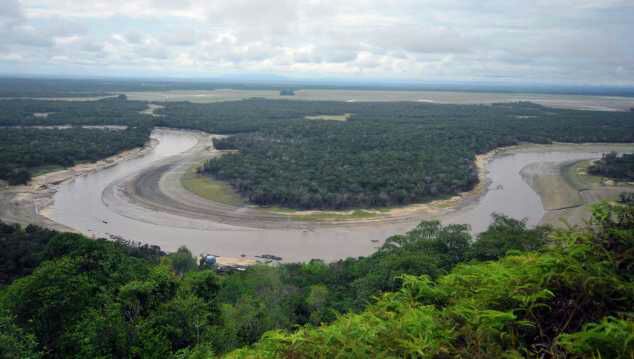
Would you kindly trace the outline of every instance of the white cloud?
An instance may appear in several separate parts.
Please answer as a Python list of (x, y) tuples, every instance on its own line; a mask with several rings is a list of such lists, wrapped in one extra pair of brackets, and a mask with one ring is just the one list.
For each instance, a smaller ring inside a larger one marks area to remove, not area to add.
[(269, 72), (292, 76), (335, 76), (378, 78), (405, 78), (414, 80), (513, 79), (520, 81), (540, 81), (634, 83), (634, 48), (629, 44), (634, 28), (634, 3), (630, 0), (545, 0), (523, 1), (495, 0), (407, 0), (389, 2), (374, 0), (273, 0), (269, 1), (249, 0), (107, 0), (80, 1), (68, 0), (1, 0), (0, 7), (0, 69), (9, 69), (24, 59), (29, 59), (21, 69), (51, 68), (50, 64), (65, 65), (82, 64), (81, 70), (98, 74), (105, 69), (122, 69), (139, 74), (156, 72), (160, 75), (220, 74), (226, 71)]

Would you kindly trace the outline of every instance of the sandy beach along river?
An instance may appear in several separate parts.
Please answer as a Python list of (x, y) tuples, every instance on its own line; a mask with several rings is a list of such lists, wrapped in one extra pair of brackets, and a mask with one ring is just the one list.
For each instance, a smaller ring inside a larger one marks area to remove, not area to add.
[(179, 179), (190, 167), (204, 159), (222, 154), (214, 149), (211, 142), (213, 135), (190, 131), (159, 129), (151, 134), (157, 145), (142, 156), (119, 162), (115, 165), (61, 182), (54, 186), (52, 203), (45, 203), (34, 210), (42, 221), (97, 237), (118, 236), (161, 246), (164, 250), (171, 251), (185, 244), (195, 253), (209, 253), (229, 257), (253, 257), (264, 254), (272, 254), (282, 257), (284, 261), (302, 261), (318, 258), (328, 261), (371, 254), (390, 235), (406, 232), (422, 220), (437, 219), (445, 223), (468, 223), (476, 233), (486, 228), (493, 212), (506, 214), (516, 218), (526, 218), (528, 225), (537, 225), (552, 208), (545, 208), (534, 181), (542, 181), (539, 163), (557, 164), (575, 160), (597, 158), (608, 150), (633, 151), (634, 146), (614, 144), (554, 145), (524, 145), (501, 149), (479, 159), (481, 163), (481, 185), (473, 191), (448, 200), (390, 210), (374, 218), (339, 221), (305, 221), (286, 215), (245, 205), (235, 206), (212, 202), (185, 190)]

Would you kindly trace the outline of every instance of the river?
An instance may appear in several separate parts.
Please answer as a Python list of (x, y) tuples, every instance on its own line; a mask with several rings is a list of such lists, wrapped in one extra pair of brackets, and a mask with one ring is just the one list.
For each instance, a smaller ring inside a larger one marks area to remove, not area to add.
[[(412, 228), (421, 220), (435, 217), (414, 217), (406, 221), (332, 227), (320, 227), (297, 229), (268, 229), (250, 228), (220, 223), (202, 218), (193, 218), (147, 209), (129, 200), (104, 201), (104, 192), (112, 184), (140, 173), (157, 164), (182, 155), (196, 146), (198, 140), (192, 132), (172, 130), (155, 130), (151, 136), (159, 141), (155, 149), (145, 156), (120, 163), (113, 167), (65, 182), (58, 186), (53, 203), (45, 212), (54, 221), (75, 229), (91, 237), (107, 237), (114, 235), (141, 242), (158, 245), (166, 251), (173, 251), (185, 244), (194, 254), (205, 253), (231, 257), (273, 254), (281, 257), (286, 261), (302, 261), (318, 258), (328, 261), (371, 254), (390, 235), (403, 233)], [(546, 146), (528, 147), (502, 152), (491, 159), (487, 166), (487, 190), (479, 199), (459, 209), (441, 212), (440, 219), (445, 223), (468, 223), (476, 233), (486, 229), (493, 212), (506, 214), (516, 218), (526, 218), (529, 225), (538, 224), (545, 212), (539, 196), (523, 179), (519, 172), (527, 165), (537, 162), (559, 162), (600, 157), (601, 153), (608, 150), (610, 146), (600, 145), (574, 146), (574, 150), (562, 148), (553, 151), (545, 150)]]

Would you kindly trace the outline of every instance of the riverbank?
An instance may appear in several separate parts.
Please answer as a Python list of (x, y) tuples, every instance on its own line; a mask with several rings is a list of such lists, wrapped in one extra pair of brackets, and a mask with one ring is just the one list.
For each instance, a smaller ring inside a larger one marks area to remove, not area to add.
[[(204, 160), (222, 155), (223, 151), (215, 150), (211, 145), (190, 151), (185, 157), (171, 163), (153, 167), (147, 171), (124, 181), (120, 185), (126, 189), (122, 194), (125, 200), (142, 206), (154, 212), (160, 211), (193, 220), (204, 220), (244, 228), (271, 229), (296, 229), (313, 230), (326, 227), (354, 228), (358, 226), (397, 223), (414, 223), (424, 220), (451, 218), (466, 218), (461, 213), (476, 205), (489, 189), (487, 164), (497, 158), (521, 153), (584, 152), (590, 147), (594, 153), (621, 148), (631, 148), (630, 144), (568, 144), (558, 143), (549, 145), (525, 144), (496, 149), (486, 154), (477, 156), (475, 163), (478, 171), (479, 182), (474, 189), (448, 198), (396, 208), (337, 211), (299, 211), (280, 208), (264, 208), (237, 202), (219, 200), (218, 188), (214, 186), (211, 194), (200, 192), (207, 186), (200, 185), (193, 192), (190, 180), (192, 168)], [(567, 185), (559, 172), (559, 163), (534, 163), (518, 172), (541, 198), (544, 211), (552, 211), (579, 206), (584, 203), (581, 196)], [(205, 178), (197, 178), (199, 182)]]
[(438, 199), (423, 203), (411, 204), (399, 207), (360, 209), (341, 211), (319, 210), (291, 210), (276, 208), (270, 209), (271, 212), (289, 216), (295, 220), (341, 223), (347, 224), (356, 223), (396, 220), (401, 220), (413, 216), (422, 216), (429, 219), (436, 218), (443, 214), (468, 206), (477, 200), (486, 193), (488, 185), (486, 164), (494, 157), (498, 150), (494, 150), (485, 154), (477, 155), (474, 162), (478, 173), (478, 182), (472, 190), (459, 193), (444, 199)]
[(584, 203), (583, 199), (579, 193), (566, 179), (562, 173), (562, 167), (567, 165), (567, 163), (542, 162), (540, 163), (533, 163), (523, 168), (520, 173), (523, 178), (535, 191), (540, 197), (543, 206), (546, 211), (562, 210), (567, 208), (578, 207)]
[(179, 131), (167, 131), (152, 154), (135, 160), (125, 161), (112, 168), (57, 185), (54, 205), (44, 212), (53, 221), (64, 224), (90, 236), (103, 237), (115, 236), (160, 246), (167, 251), (175, 251), (180, 245), (186, 245), (195, 253), (213, 253), (223, 257), (238, 258), (252, 258), (264, 254), (272, 254), (283, 258), (284, 262), (306, 261), (315, 258), (329, 261), (372, 254), (389, 236), (410, 230), (423, 220), (439, 220), (446, 224), (469, 224), (475, 234), (486, 229), (494, 211), (520, 219), (527, 216), (529, 226), (537, 224), (545, 214), (537, 194), (525, 183), (520, 174), (522, 168), (535, 162), (563, 162), (573, 159), (594, 158), (618, 145), (523, 145), (495, 150), (477, 159), (480, 182), (473, 191), (431, 203), (404, 208), (391, 209), (391, 215), (377, 218), (358, 218), (351, 220), (336, 220), (306, 221), (302, 218), (296, 219), (247, 205), (232, 206), (212, 202), (185, 189), (181, 180), (188, 170), (202, 161), (223, 154), (213, 148), (210, 133)]
[[(153, 213), (162, 212), (192, 220), (204, 220), (246, 228), (269, 229), (293, 229), (314, 230), (321, 227), (337, 227), (348, 228), (356, 226), (392, 223), (411, 223), (426, 219), (435, 219), (477, 201), (487, 190), (486, 165), (497, 151), (477, 156), (475, 163), (478, 171), (479, 183), (470, 191), (458, 194), (449, 198), (436, 200), (427, 203), (410, 205), (397, 208), (353, 210), (349, 211), (299, 211), (275, 208), (264, 208), (234, 201), (221, 201), (220, 197), (230, 197), (216, 193), (218, 186), (192, 186), (192, 168), (211, 158), (223, 155), (224, 151), (215, 150), (211, 139), (215, 136), (207, 134), (208, 139), (199, 139), (200, 144), (178, 157), (151, 167), (141, 173), (124, 179), (107, 189), (103, 200), (112, 208), (125, 208), (115, 205), (114, 201), (126, 201), (145, 208)], [(131, 216), (129, 209), (121, 210), (122, 215)], [(136, 220), (152, 221), (136, 214)], [(178, 225), (179, 221), (169, 221), (170, 225)], [(209, 190), (215, 193), (205, 193), (204, 188)], [(116, 188), (124, 189), (115, 193)]]
[(0, 189), (0, 220), (9, 223), (16, 223), (24, 225), (33, 224), (59, 231), (76, 232), (76, 230), (51, 220), (46, 214), (47, 208), (52, 205), (56, 187), (77, 177), (84, 176), (115, 166), (122, 162), (143, 156), (152, 151), (159, 144), (156, 139), (150, 138), (143, 147), (127, 150), (99, 161), (90, 163), (81, 163), (69, 168), (49, 172), (35, 177), (26, 185), (8, 186)]
[[(394, 208), (341, 211), (299, 211), (276, 208), (262, 208), (238, 202), (210, 200), (203, 192), (210, 189), (195, 182), (202, 180), (193, 176), (190, 170), (203, 161), (224, 153), (215, 149), (211, 140), (215, 135), (193, 131), (192, 135), (196, 138), (197, 144), (185, 153), (159, 166), (155, 166), (122, 181), (126, 190), (121, 193), (125, 200), (156, 212), (164, 212), (191, 219), (202, 219), (240, 227), (272, 229), (289, 229), (296, 228), (313, 230), (322, 226), (337, 226), (346, 227), (384, 223), (400, 223), (443, 218), (448, 216), (459, 217), (460, 210), (475, 205), (488, 192), (487, 165), (492, 159), (526, 151), (535, 152), (572, 151), (582, 150), (590, 146), (606, 146), (612, 149), (630, 145), (608, 144), (559, 144), (545, 145), (525, 144), (496, 149), (488, 153), (476, 157), (475, 164), (480, 182), (472, 190), (444, 199)], [(36, 177), (28, 186), (12, 187), (1, 192), (1, 203), (7, 203), (0, 212), (0, 219), (22, 223), (34, 223), (58, 229), (59, 225), (49, 219), (47, 213), (57, 186), (78, 176), (84, 176), (140, 156), (154, 149), (157, 140), (152, 140), (143, 148), (131, 150), (92, 164), (81, 164), (68, 169)], [(557, 163), (534, 163), (522, 169), (521, 175), (540, 197), (545, 211), (556, 211), (579, 206), (585, 203), (579, 193), (566, 183)], [(144, 221), (157, 222), (144, 217)]]
[[(601, 201), (616, 201), (621, 193), (626, 192), (634, 193), (634, 183), (618, 182), (598, 176), (592, 176), (587, 173), (587, 167), (591, 165), (593, 159), (585, 159), (555, 163), (537, 163), (531, 164), (522, 169), (521, 173), (523, 177), (539, 196), (546, 211), (540, 223), (557, 227), (579, 226), (585, 224), (591, 217), (591, 211), (592, 205)], [(627, 152), (634, 151), (634, 145), (628, 144), (605, 144), (612, 150)]]

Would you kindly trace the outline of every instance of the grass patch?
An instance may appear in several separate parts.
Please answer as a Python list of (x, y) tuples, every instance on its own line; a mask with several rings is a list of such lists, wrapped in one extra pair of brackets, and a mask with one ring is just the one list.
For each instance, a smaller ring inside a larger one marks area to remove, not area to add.
[(268, 206), (264, 207), (260, 207), (271, 212), (273, 212), (281, 214), (293, 214), (299, 212), (299, 210), (289, 208), (274, 206)]
[(369, 219), (378, 217), (380, 214), (371, 211), (363, 210), (355, 210), (349, 213), (323, 212), (312, 213), (303, 215), (292, 216), (292, 219), (300, 221), (333, 221), (348, 220)]
[(245, 203), (238, 193), (233, 190), (230, 185), (224, 182), (215, 180), (213, 178), (203, 175), (197, 173), (195, 169), (199, 166), (194, 166), (187, 171), (181, 178), (181, 183), (185, 189), (199, 196), (212, 201), (229, 205), (242, 205)]
[(602, 185), (602, 177), (588, 174), (587, 171), (593, 160), (581, 160), (563, 166), (561, 170), (563, 178), (576, 189), (579, 190), (589, 189), (598, 187)]
[(304, 221), (331, 221), (352, 220), (376, 218), (390, 211), (386, 208), (378, 209), (360, 209), (349, 211), (335, 212), (337, 211), (308, 211), (303, 215), (301, 210), (273, 206), (271, 207), (262, 208), (273, 213), (278, 214), (287, 215), (291, 220)]
[[(181, 178), (181, 183), (185, 189), (199, 196), (212, 201), (229, 205), (247, 205), (246, 201), (237, 193), (233, 189), (230, 185), (224, 182), (216, 180), (208, 176), (202, 175), (196, 172), (197, 166), (192, 166)], [(376, 218), (390, 212), (390, 208), (366, 209), (361, 209), (340, 212), (334, 211), (309, 211), (305, 214), (300, 210), (275, 206), (270, 206), (266, 207), (259, 207), (263, 210), (277, 214), (287, 215), (289, 220), (300, 221), (338, 221), (368, 219)]]
[(305, 116), (305, 119), (312, 120), (316, 120), (335, 121), (342, 121), (340, 122), (346, 121), (350, 118), (352, 114), (348, 113), (344, 113), (346, 114), (338, 115), (321, 115), (309, 116)]

